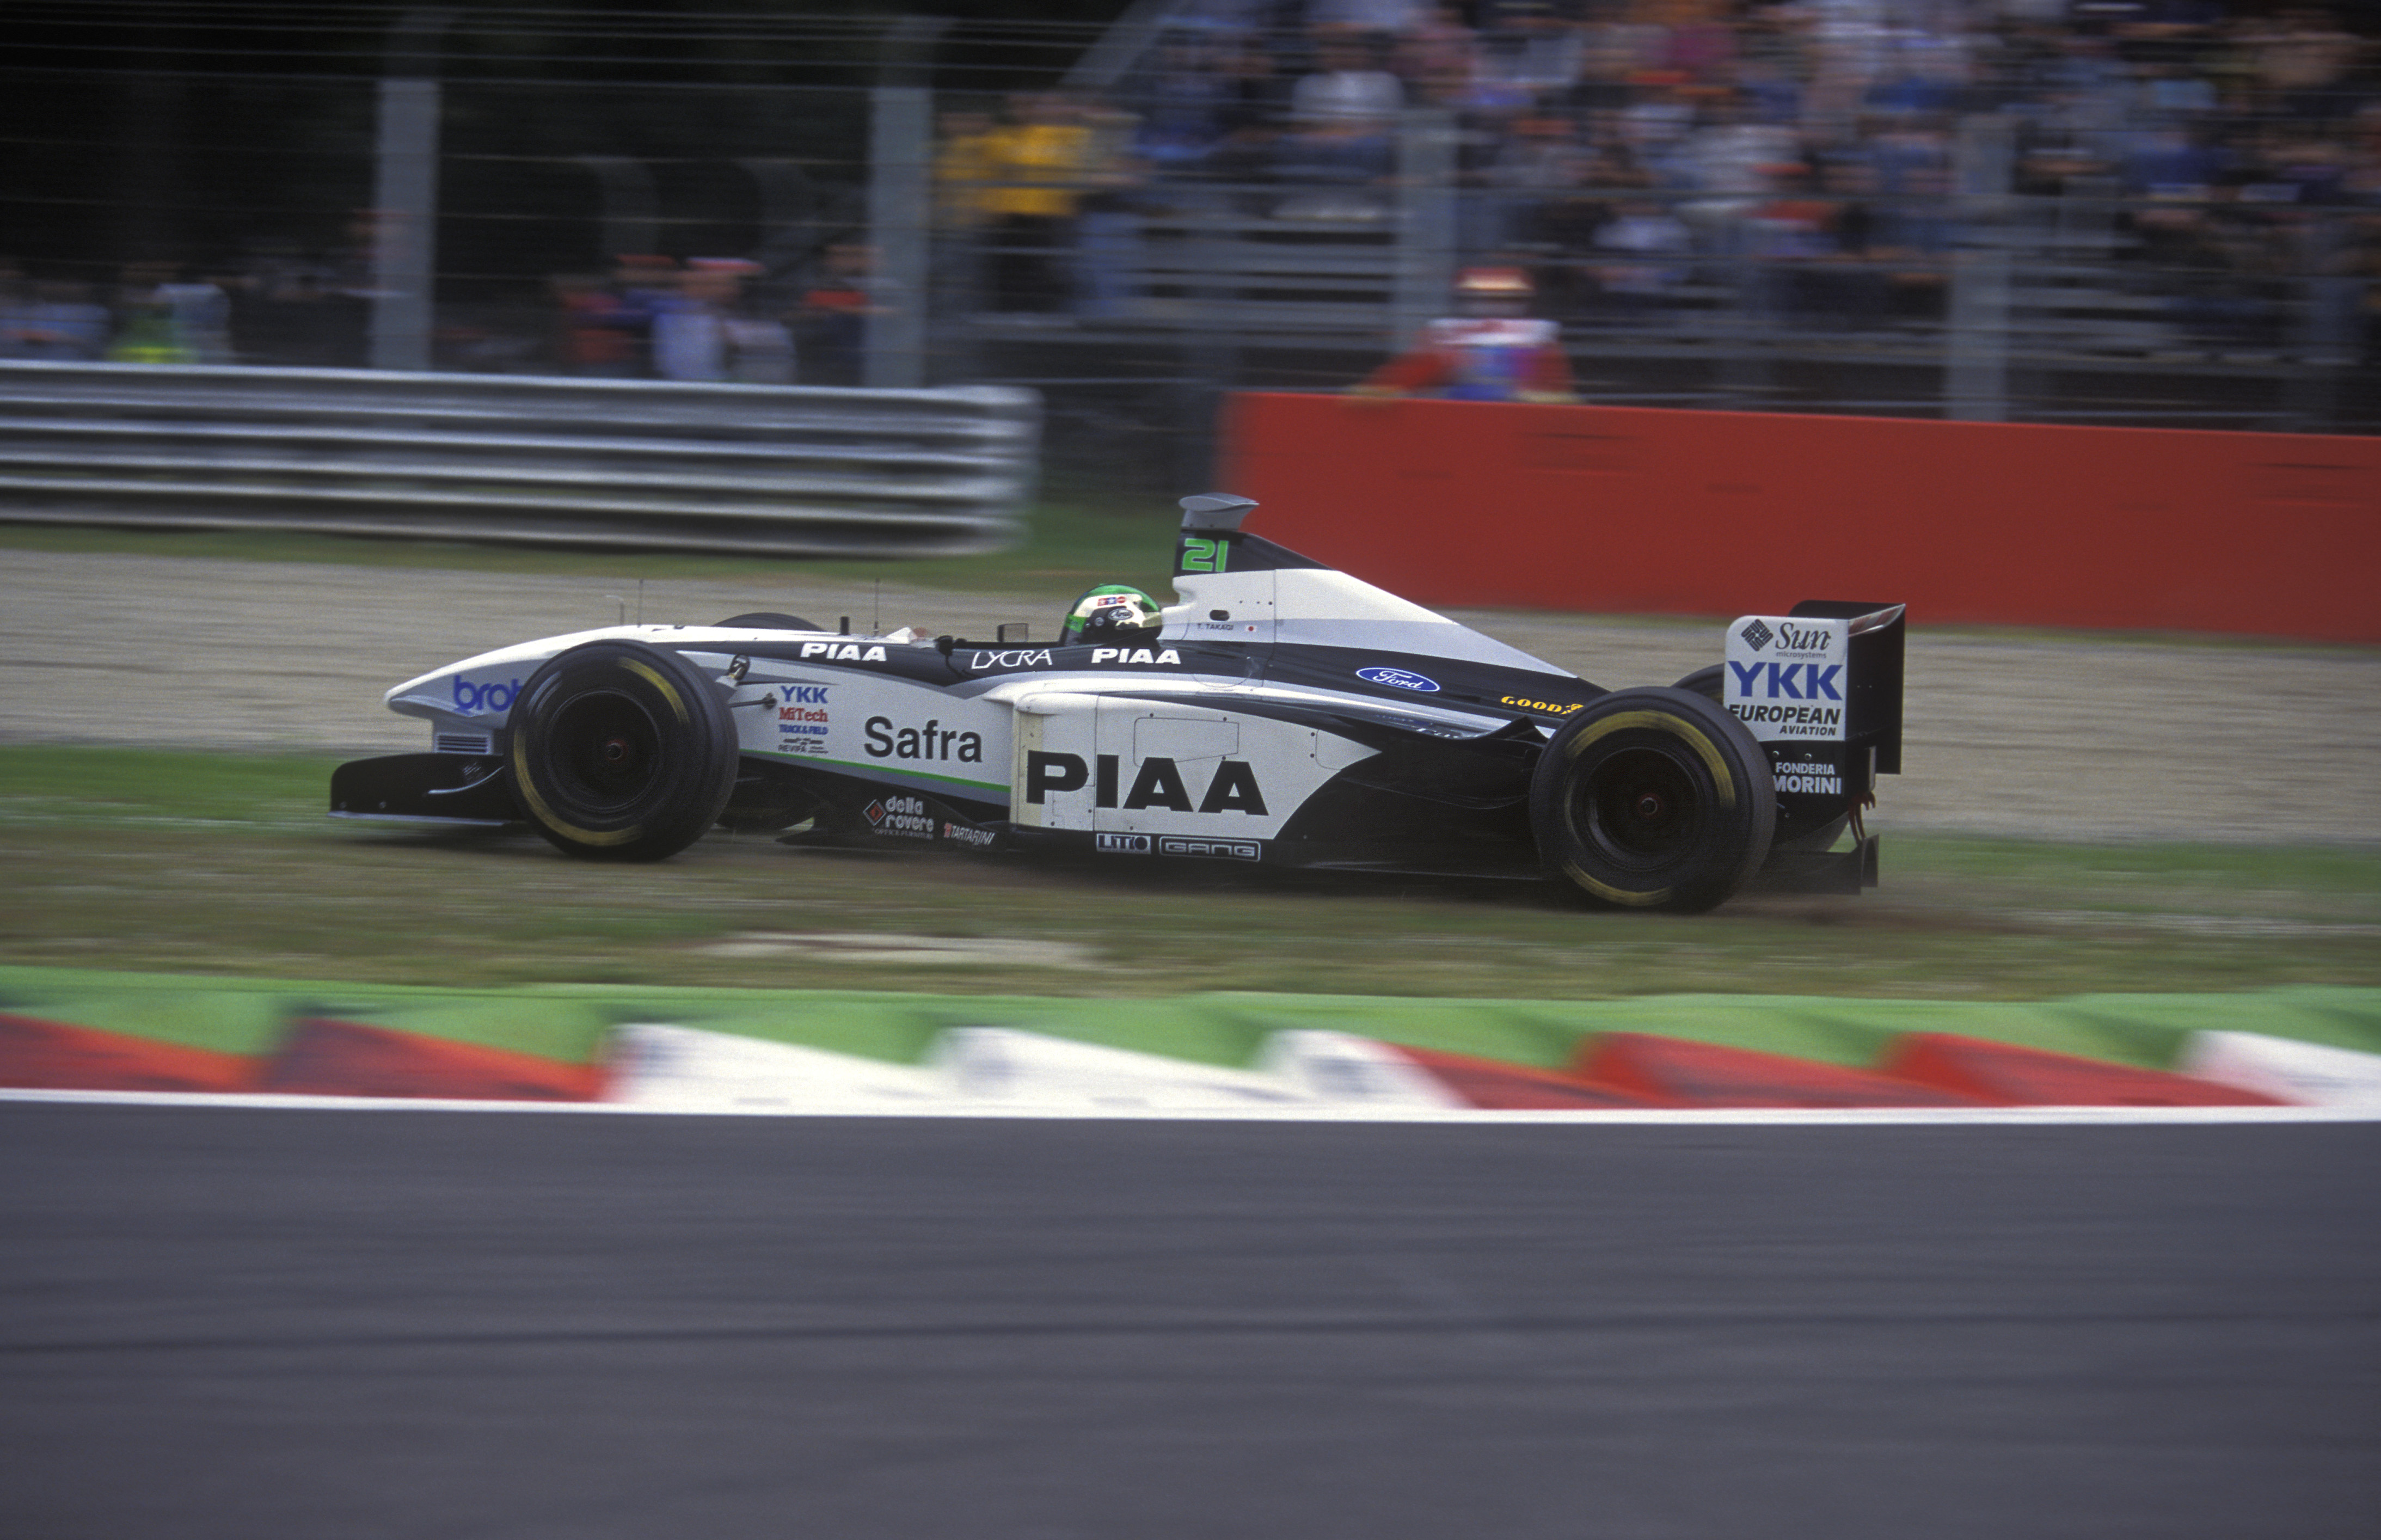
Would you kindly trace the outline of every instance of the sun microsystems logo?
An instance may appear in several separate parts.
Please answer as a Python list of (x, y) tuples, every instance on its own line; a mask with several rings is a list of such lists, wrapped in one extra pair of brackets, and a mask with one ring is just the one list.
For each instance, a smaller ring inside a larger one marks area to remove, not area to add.
[(1755, 652), (1763, 649), (1773, 638), (1775, 633), (1759, 619), (1755, 618), (1738, 633)]

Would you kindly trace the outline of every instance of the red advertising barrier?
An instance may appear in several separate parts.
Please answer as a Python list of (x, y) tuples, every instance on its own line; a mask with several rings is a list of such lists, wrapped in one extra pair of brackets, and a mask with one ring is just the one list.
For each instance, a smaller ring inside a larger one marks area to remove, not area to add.
[(1220, 486), (1263, 503), (1253, 531), (1420, 603), (1727, 617), (1821, 597), (1907, 601), (1914, 621), (2212, 632), (2381, 642), (2381, 438), (2077, 427), (1245, 393), (1226, 405)]

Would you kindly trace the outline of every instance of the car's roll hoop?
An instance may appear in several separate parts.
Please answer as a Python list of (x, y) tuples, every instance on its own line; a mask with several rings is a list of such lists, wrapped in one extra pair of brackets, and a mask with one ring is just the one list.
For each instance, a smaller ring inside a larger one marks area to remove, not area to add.
[(1178, 505), (1183, 511), (1180, 530), (1187, 532), (1238, 532), (1249, 513), (1259, 506), (1255, 501), (1230, 494), (1212, 493), (1183, 497)]

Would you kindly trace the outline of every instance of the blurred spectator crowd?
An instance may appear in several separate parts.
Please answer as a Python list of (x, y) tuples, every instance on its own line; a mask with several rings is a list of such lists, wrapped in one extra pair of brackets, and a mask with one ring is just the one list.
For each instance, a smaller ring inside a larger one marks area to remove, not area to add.
[(2025, 194), (2053, 226), (2100, 233), (2065, 245), (2174, 294), (2177, 312), (2248, 335), (2279, 318), (2272, 284), (2317, 277), (2348, 279), (2344, 328), (2373, 319), (2381, 243), (2381, 51), (2319, 8), (2251, 8), (2208, 0), (1198, 0), (1105, 99), (1047, 95), (1014, 100), (1005, 116), (946, 113), (939, 168), (946, 232), (975, 230), (992, 253), (986, 302), (995, 312), (1114, 314), (1123, 289), (1127, 216), (1203, 211), (1301, 224), (1386, 222), (1396, 215), (1401, 114), (1433, 108), (1456, 134), (1457, 260), (1531, 268), (1546, 311), (1565, 320), (1652, 321), (1692, 274), (1730, 271), (1751, 311), (1774, 322), (1853, 327), (1940, 316), (1962, 190)]
[[(2207, 337), (2249, 347), (2331, 336), (2346, 362), (2381, 334), (2381, 49), (2324, 10), (2159, 0), (1185, 0), (1110, 91), (945, 104), (936, 127), (931, 292), (893, 291), (862, 230), (827, 232), (774, 272), (743, 259), (617, 254), (607, 271), (554, 277), (544, 336), (503, 346), (450, 325), (441, 337), (446, 365), (762, 383), (861, 384), (867, 316), (893, 305), (1025, 325), (1094, 323), (1133, 315), (1137, 245), (1154, 224), (1195, 214), (1311, 229), (1393, 228), (1415, 108), (1452, 134), (1453, 263), (1519, 265), (1533, 276), (1543, 313), (1569, 323), (1658, 327), (1687, 287), (1722, 273), (1740, 311), (1777, 325), (1857, 329), (1940, 320), (1953, 250), (1980, 196), (2012, 192), (2059, 249), (2137, 286)], [(320, 260), (270, 249), (215, 273), (135, 263), (111, 287), (28, 276), (0, 260), (0, 357), (360, 365), (368, 362), (372, 231), (361, 214), (348, 251)]]
[[(548, 370), (588, 376), (779, 384), (799, 384), (861, 385), (865, 316), (885, 300), (870, 246), (852, 239), (825, 245), (796, 287), (769, 282), (761, 264), (748, 259), (622, 254), (609, 274), (559, 274), (552, 279), (550, 321), (543, 336), (526, 337), (450, 321), (437, 334), (442, 362), (461, 368)], [(166, 262), (128, 263), (112, 287), (79, 278), (30, 277), (17, 264), (0, 258), (0, 359), (354, 368), (371, 364), (372, 220), (365, 210), (353, 222), (358, 244), (326, 261), (281, 246), (204, 273)]]

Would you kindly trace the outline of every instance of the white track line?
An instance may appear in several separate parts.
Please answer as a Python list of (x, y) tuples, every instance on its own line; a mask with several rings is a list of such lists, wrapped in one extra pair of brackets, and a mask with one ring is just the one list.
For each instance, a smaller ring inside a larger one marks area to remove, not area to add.
[(835, 1117), (1264, 1122), (1803, 1126), (1907, 1126), (1919, 1124), (2002, 1126), (2279, 1124), (2381, 1121), (2381, 1110), (2354, 1107), (2284, 1106), (2098, 1106), (1606, 1109), (1459, 1109), (1315, 1105), (1229, 1110), (1147, 1108), (1093, 1110), (955, 1103), (908, 1109), (868, 1105), (830, 1112), (728, 1106), (693, 1110), (599, 1102), (581, 1103), (243, 1094), (38, 1090), (0, 1088), (0, 1102), (301, 1110), (421, 1111), (592, 1114), (658, 1117)]

